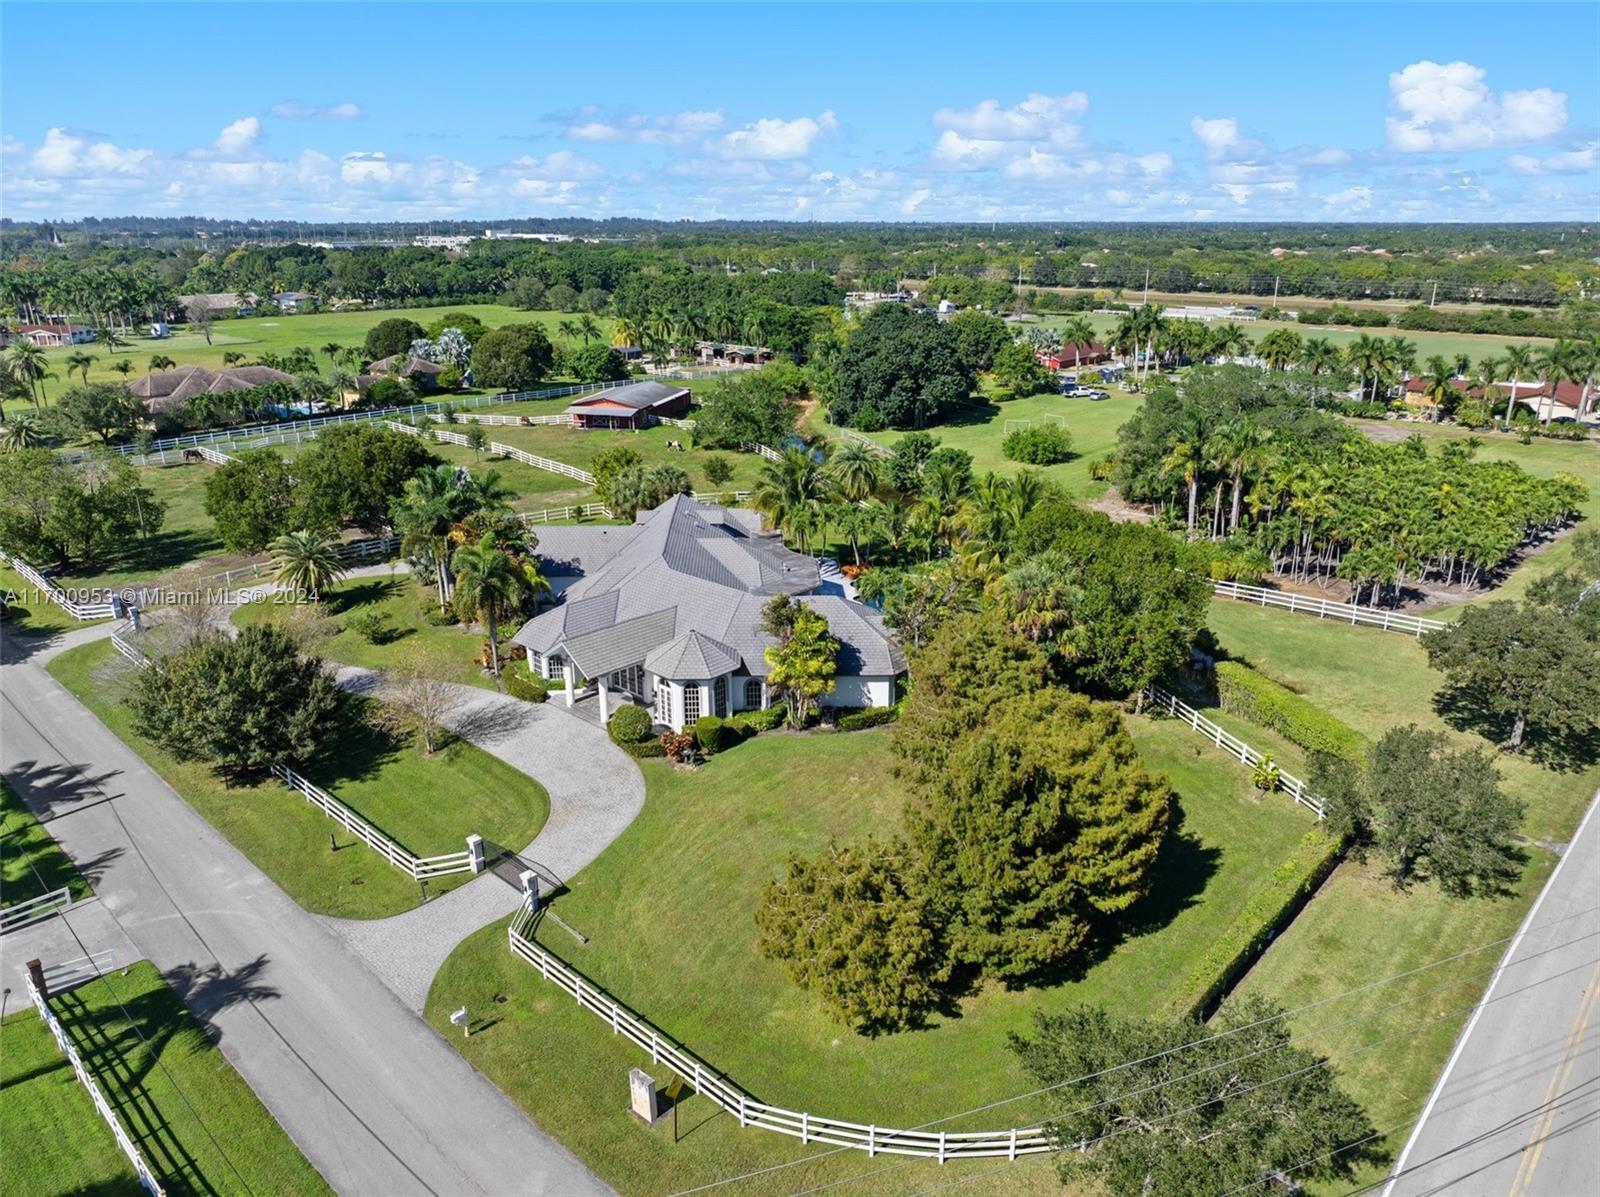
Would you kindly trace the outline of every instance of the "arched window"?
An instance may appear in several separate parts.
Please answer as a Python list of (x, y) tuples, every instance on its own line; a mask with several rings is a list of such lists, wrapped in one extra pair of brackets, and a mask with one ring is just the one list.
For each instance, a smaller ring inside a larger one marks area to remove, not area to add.
[(725, 676), (718, 676), (713, 683), (713, 712), (719, 717), (727, 717), (728, 710), (727, 680)]
[(745, 680), (744, 693), (744, 709), (753, 710), (762, 709), (763, 703), (763, 685), (761, 679), (752, 677)]

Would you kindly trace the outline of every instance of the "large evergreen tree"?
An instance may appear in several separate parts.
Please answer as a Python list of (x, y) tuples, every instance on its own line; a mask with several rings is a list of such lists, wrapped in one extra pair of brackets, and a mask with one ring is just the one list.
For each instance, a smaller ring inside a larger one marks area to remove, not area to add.
[(234, 553), (256, 553), (289, 529), (295, 486), (295, 472), (276, 450), (266, 447), (241, 451), (234, 459), (220, 466), (207, 478), (205, 488), (205, 510), (212, 519), (225, 548)]
[(886, 304), (869, 310), (848, 339), (838, 365), (838, 393), (829, 411), (836, 424), (920, 428), (941, 418), (952, 405), (967, 400), (974, 387), (973, 370), (962, 360), (955, 333), (928, 314), (916, 313), (900, 305)]

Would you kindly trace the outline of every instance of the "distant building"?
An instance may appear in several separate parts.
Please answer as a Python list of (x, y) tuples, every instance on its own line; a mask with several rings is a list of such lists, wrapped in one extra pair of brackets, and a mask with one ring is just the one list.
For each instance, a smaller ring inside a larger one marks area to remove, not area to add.
[(259, 298), (251, 292), (241, 296), (236, 293), (195, 293), (177, 296), (178, 304), (187, 311), (197, 304), (214, 313), (223, 314), (233, 314), (244, 317), (253, 315)]
[(773, 355), (770, 350), (756, 346), (707, 341), (699, 341), (695, 347), (698, 362), (703, 365), (710, 364), (736, 365), (753, 364), (771, 359)]
[(1095, 365), (1108, 361), (1112, 355), (1108, 347), (1098, 342), (1093, 341), (1086, 343), (1069, 343), (1052, 352), (1040, 350), (1035, 355), (1040, 364), (1053, 371), (1074, 369), (1081, 365)]
[(151, 338), (158, 339), (164, 339), (170, 336), (170, 327), (166, 321), (156, 321), (149, 324), (149, 334)]
[(281, 312), (288, 314), (296, 313), (302, 310), (309, 310), (318, 306), (318, 298), (314, 294), (295, 291), (273, 294), (272, 299)]
[(204, 394), (217, 394), (248, 389), (272, 382), (293, 383), (293, 375), (265, 366), (238, 366), (214, 371), (195, 365), (183, 365), (170, 370), (149, 373), (126, 384), (129, 391), (144, 401), (146, 409), (153, 415), (181, 407), (190, 398)]
[(356, 377), (356, 389), (358, 394), (363, 393), (379, 380), (386, 378), (410, 379), (420, 390), (430, 392), (437, 387), (439, 377), (446, 367), (417, 356), (403, 357), (398, 354), (372, 362), (366, 371)]
[(14, 336), (42, 348), (89, 343), (95, 341), (95, 330), (89, 327), (62, 323), (27, 324), (14, 330)]
[(474, 235), (431, 235), (420, 235), (414, 238), (412, 244), (417, 247), (440, 248), (454, 252), (464, 249), (475, 239)]
[(641, 429), (649, 426), (659, 416), (674, 417), (689, 409), (692, 394), (688, 389), (654, 381), (642, 381), (622, 385), (577, 400), (567, 408), (567, 414), (575, 427), (587, 429)]

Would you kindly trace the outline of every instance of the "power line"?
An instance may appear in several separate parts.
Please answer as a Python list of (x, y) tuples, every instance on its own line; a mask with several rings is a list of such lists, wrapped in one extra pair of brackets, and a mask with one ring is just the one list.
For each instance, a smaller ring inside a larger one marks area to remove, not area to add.
[[(1506, 944), (1514, 935), (1494, 940), (1281, 1012), (1277, 1014), (1187, 1042), (1134, 1060), (1126, 1061), (1096, 1072), (1044, 1086), (903, 1129), (917, 1131), (988, 1111), (1160, 1059), (1322, 1006)], [(846, 1151), (857, 1150), (852, 1146), (840, 1146), (676, 1192), (672, 1197), (684, 1197), (775, 1172)], [(1541, 926), (1541, 931), (1600, 910), (1598, 904), (1549, 921)], [(1495, 968), (1484, 970), (1471, 976), (1487, 975), (1510, 965), (1497, 964)], [(1445, 988), (1462, 983), (1470, 977), (1435, 988)], [(1591, 937), (1585, 934), (1572, 942)]]

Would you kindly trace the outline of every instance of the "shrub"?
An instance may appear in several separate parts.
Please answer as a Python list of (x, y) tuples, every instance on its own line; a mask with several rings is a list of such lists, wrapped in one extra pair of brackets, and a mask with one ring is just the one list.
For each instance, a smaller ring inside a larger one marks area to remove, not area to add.
[(631, 757), (637, 759), (658, 759), (666, 757), (667, 753), (665, 748), (659, 739), (651, 739), (641, 743), (627, 744), (620, 747)]
[(837, 720), (837, 730), (848, 732), (862, 730), (887, 724), (899, 718), (899, 706), (870, 708), (845, 715)]
[(370, 644), (377, 645), (387, 644), (397, 637), (398, 631), (385, 613), (373, 610), (354, 613), (345, 622), (345, 628), (356, 633)]
[(1350, 761), (1360, 761), (1367, 743), (1357, 731), (1286, 687), (1238, 661), (1219, 661), (1216, 666), (1216, 680), (1219, 703), (1223, 709), (1278, 732), (1309, 752), (1326, 752)]
[(773, 730), (783, 723), (787, 712), (786, 704), (776, 703), (766, 709), (746, 711), (732, 717), (729, 722), (740, 727), (748, 729), (751, 734)]
[(693, 763), (697, 755), (697, 743), (695, 735), (691, 732), (676, 733), (668, 732), (659, 737), (659, 743), (665, 755), (675, 763)]
[(456, 614), (447, 601), (442, 610), (435, 604), (424, 604), (422, 611), (422, 618), (429, 626), (440, 627), (455, 625), (458, 621)]
[(1070, 432), (1051, 423), (1039, 426), (1017, 429), (1006, 435), (1002, 442), (1002, 451), (1007, 458), (1024, 463), (1043, 466), (1067, 461), (1072, 457)]
[(1288, 924), (1337, 863), (1344, 840), (1315, 827), (1301, 838), (1288, 858), (1277, 867), (1269, 879), (1248, 898), (1225, 930), (1212, 940), (1193, 967), (1186, 982), (1170, 1000), (1168, 1013), (1176, 1017), (1198, 1017), (1209, 1009), (1254, 962), (1280, 929)]
[(733, 746), (737, 741), (737, 734), (723, 719), (714, 715), (706, 715), (700, 717), (693, 726), (693, 731), (700, 750), (705, 756), (710, 756)]
[(651, 738), (652, 722), (650, 715), (645, 709), (630, 704), (620, 708), (612, 715), (608, 725), (608, 731), (611, 738), (617, 744), (626, 746), (641, 743)]
[(1269, 753), (1264, 756), (1255, 766), (1252, 772), (1252, 783), (1257, 790), (1270, 793), (1276, 789), (1281, 779), (1281, 770)]
[(532, 703), (544, 703), (548, 697), (548, 690), (542, 679), (535, 677), (525, 670), (512, 668), (506, 671), (504, 678), (506, 692), (515, 698)]

